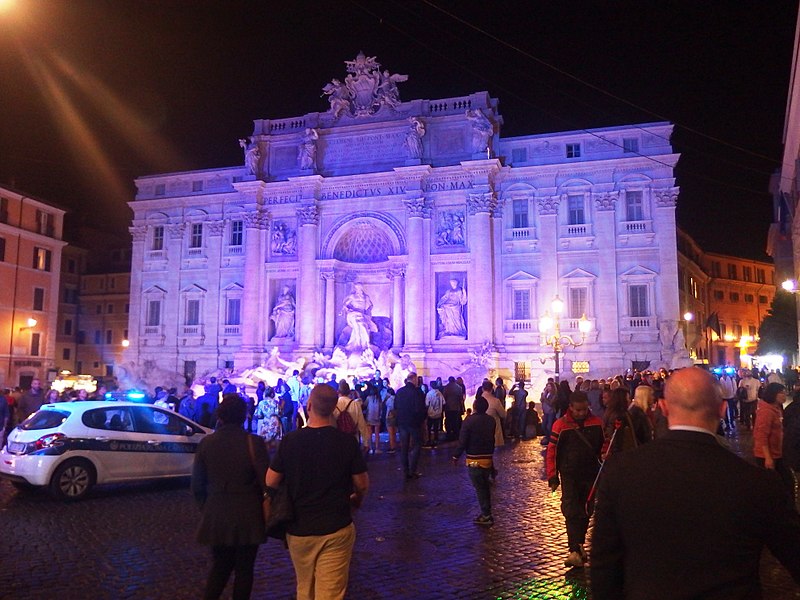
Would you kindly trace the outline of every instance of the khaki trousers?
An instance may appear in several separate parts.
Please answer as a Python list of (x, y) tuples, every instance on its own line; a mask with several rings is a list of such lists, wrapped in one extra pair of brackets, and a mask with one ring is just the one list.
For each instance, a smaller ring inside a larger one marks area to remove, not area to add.
[(343, 600), (348, 584), (350, 562), (355, 539), (355, 528), (353, 522), (347, 526), (331, 534), (319, 536), (294, 536), (287, 533), (287, 544), (296, 575), (297, 583), (296, 600)]

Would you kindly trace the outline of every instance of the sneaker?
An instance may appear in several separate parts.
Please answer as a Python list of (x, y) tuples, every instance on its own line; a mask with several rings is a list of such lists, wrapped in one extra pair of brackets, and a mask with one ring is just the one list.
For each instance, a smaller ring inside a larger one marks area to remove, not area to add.
[(567, 567), (584, 567), (584, 560), (581, 555), (578, 551), (571, 551), (563, 563)]
[(478, 525), (488, 527), (493, 525), (493, 517), (490, 515), (486, 516), (484, 515), (480, 515), (474, 519), (473, 522)]

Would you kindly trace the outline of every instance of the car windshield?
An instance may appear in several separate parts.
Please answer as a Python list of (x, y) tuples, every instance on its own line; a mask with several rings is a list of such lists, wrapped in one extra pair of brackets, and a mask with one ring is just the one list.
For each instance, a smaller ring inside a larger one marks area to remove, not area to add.
[(69, 416), (70, 412), (49, 409), (38, 411), (22, 423), (19, 427), (25, 430), (35, 430), (50, 429), (60, 426)]

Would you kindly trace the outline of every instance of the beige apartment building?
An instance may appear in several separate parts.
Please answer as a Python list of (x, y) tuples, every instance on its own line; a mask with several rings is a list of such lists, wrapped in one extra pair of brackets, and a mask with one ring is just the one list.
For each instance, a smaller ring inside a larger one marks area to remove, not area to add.
[(34, 198), (7, 186), (0, 186), (0, 289), (4, 290), (4, 299), (0, 306), (0, 387), (27, 386), (33, 378), (52, 379), (55, 375), (56, 330), (59, 305), (59, 280), (61, 268), (62, 249), (66, 244), (62, 239), (64, 210), (50, 203)]

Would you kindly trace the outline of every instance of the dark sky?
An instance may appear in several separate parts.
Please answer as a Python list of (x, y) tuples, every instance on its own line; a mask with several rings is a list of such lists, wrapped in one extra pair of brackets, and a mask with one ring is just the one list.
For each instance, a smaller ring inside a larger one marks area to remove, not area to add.
[(772, 212), (767, 180), (781, 160), (783, 123), (797, 9), (796, 1), (742, 2), (655, 1), (575, 2), (474, 2), (463, 0), (294, 0), (289, 2), (228, 0), (17, 0), (15, 9), (0, 16), (0, 181), (71, 209), (74, 216), (90, 223), (124, 227), (131, 216), (124, 202), (133, 197), (135, 176), (171, 171), (237, 165), (243, 160), (237, 139), (252, 133), (252, 119), (292, 117), (329, 108), (320, 90), (332, 77), (344, 78), (344, 63), (362, 50), (394, 73), (409, 74), (409, 81), (400, 85), (401, 99), (452, 97), (486, 89), (499, 100), (506, 136), (668, 120), (676, 123), (673, 145), (682, 157), (676, 172), (681, 190), (677, 221), (707, 249), (760, 258)]

